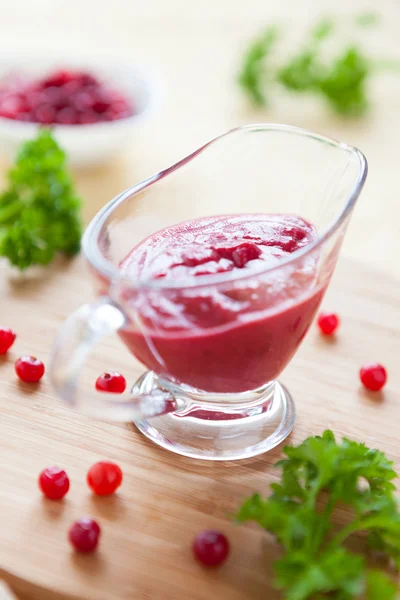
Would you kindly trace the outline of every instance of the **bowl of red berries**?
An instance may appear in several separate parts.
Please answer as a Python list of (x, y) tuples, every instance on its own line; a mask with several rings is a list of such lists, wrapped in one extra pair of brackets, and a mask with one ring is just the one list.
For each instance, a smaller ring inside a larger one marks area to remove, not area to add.
[(79, 58), (67, 60), (47, 57), (35, 58), (28, 61), (16, 58), (0, 65), (0, 152), (12, 157), (21, 142), (35, 136), (38, 127), (51, 127), (54, 135), (67, 154), (72, 164), (92, 164), (108, 160), (114, 154), (123, 150), (132, 138), (132, 130), (149, 112), (154, 100), (154, 86), (147, 71), (116, 61), (104, 61)]

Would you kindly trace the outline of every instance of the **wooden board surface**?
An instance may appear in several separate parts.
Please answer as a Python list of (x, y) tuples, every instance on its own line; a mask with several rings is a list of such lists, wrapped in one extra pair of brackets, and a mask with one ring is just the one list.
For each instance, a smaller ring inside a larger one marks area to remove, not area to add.
[[(269, 23), (283, 23), (300, 35), (320, 13), (336, 13), (345, 18), (378, 5), (372, 0), (300, 0), (250, 0), (241, 3), (228, 0), (207, 0), (197, 3), (180, 0), (115, 1), (107, 11), (95, 0), (56, 2), (52, 0), (20, 0), (3, 4), (0, 25), (0, 47), (5, 58), (14, 50), (30, 56), (36, 52), (87, 52), (114, 57), (150, 67), (161, 83), (160, 101), (153, 117), (133, 134), (130, 146), (121, 148), (121, 158), (77, 176), (78, 188), (85, 200), (86, 221), (116, 193), (177, 160), (214, 135), (243, 123), (266, 121), (288, 123), (317, 131), (358, 146), (368, 157), (370, 173), (345, 240), (342, 254), (360, 262), (342, 259), (325, 304), (339, 312), (344, 322), (336, 343), (325, 342), (313, 330), (283, 377), (296, 399), (298, 414), (292, 439), (296, 442), (327, 427), (384, 449), (400, 465), (400, 455), (397, 432), (400, 382), (399, 368), (400, 206), (398, 199), (399, 77), (379, 77), (369, 86), (373, 108), (365, 119), (352, 121), (335, 118), (317, 100), (277, 95), (266, 110), (253, 111), (244, 101), (235, 83), (239, 60), (248, 39)], [(152, 445), (133, 428), (99, 423), (68, 412), (55, 400), (46, 378), (36, 389), (17, 383), (13, 371), (13, 359), (24, 353), (38, 354), (46, 363), (58, 326), (74, 308), (91, 297), (90, 281), (81, 259), (68, 264), (60, 263), (42, 277), (11, 281), (0, 265), (0, 320), (18, 330), (18, 338), (8, 358), (0, 360), (0, 573), (23, 600), (191, 600), (275, 598), (270, 591), (270, 564), (277, 552), (255, 528), (233, 528), (227, 516), (246, 495), (257, 489), (267, 491), (279, 450), (245, 463), (205, 464), (170, 455)], [(219, 571), (207, 574), (191, 560), (190, 549), (191, 538), (200, 528), (221, 527), (233, 541), (232, 559)], [(86, 469), (101, 457), (118, 461), (127, 474), (119, 497), (98, 501), (89, 495), (85, 482)], [(380, 0), (381, 25), (368, 33), (368, 47), (377, 56), (399, 58), (398, 29), (400, 6), (398, 0)], [(104, 533), (98, 556), (76, 558), (67, 547), (66, 532), (71, 521), (88, 513), (100, 520)], [(101, 370), (119, 368), (132, 383), (140, 370), (116, 339), (106, 342), (95, 354), (85, 374), (84, 385), (91, 385)], [(59, 505), (42, 500), (35, 485), (38, 472), (52, 462), (66, 467), (73, 482), (69, 496)], [(357, 374), (361, 362), (380, 359), (389, 369), (389, 382), (384, 395), (370, 397), (360, 390)]]
[[(100, 423), (69, 412), (55, 399), (46, 376), (38, 387), (18, 383), (12, 369), (15, 358), (24, 353), (36, 354), (48, 363), (49, 352), (59, 324), (78, 303), (91, 298), (90, 283), (81, 257), (68, 264), (62, 262), (39, 278), (9, 279), (3, 271), (1, 319), (19, 333), (10, 355), (0, 360), (1, 459), (0, 484), (0, 577), (6, 580), (22, 600), (210, 600), (252, 600), (278, 597), (271, 593), (271, 563), (277, 555), (277, 548), (255, 527), (235, 527), (228, 518), (245, 496), (257, 490), (265, 493), (275, 476), (272, 466), (280, 454), (280, 447), (263, 456), (243, 462), (213, 464), (181, 458), (155, 446), (130, 426)], [(340, 313), (343, 323), (336, 340), (321, 339), (314, 326), (294, 360), (282, 376), (296, 400), (298, 415), (291, 441), (297, 442), (330, 426), (339, 436), (346, 435), (382, 449), (400, 466), (400, 452), (398, 443), (400, 326), (398, 307), (399, 282), (347, 259), (341, 260), (324, 304)], [(232, 554), (227, 564), (214, 572), (203, 570), (192, 558), (190, 548), (193, 536), (202, 528), (222, 528), (232, 541)], [(132, 383), (141, 370), (117, 339), (109, 339), (91, 359), (83, 383), (91, 386), (96, 376), (105, 369), (120, 369)], [(125, 472), (125, 481), (118, 496), (102, 499), (91, 496), (85, 484), (87, 467), (101, 458), (117, 461)], [(70, 550), (66, 536), (71, 521), (88, 514), (100, 521), (104, 533), (98, 553), (91, 556), (77, 556)], [(71, 481), (70, 492), (62, 503), (43, 500), (35, 483), (40, 470), (50, 464), (59, 464), (68, 471)], [(358, 368), (364, 361), (380, 360), (389, 370), (389, 381), (384, 393), (369, 395), (359, 387)]]

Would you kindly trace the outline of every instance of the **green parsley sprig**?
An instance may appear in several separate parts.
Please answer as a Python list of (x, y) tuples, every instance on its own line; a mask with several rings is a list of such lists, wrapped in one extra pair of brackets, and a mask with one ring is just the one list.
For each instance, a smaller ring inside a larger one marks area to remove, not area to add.
[[(361, 47), (355, 43), (349, 43), (332, 55), (326, 55), (324, 51), (325, 41), (333, 36), (337, 28), (337, 24), (333, 19), (323, 18), (308, 33), (305, 41), (292, 56), (282, 61), (277, 45), (283, 33), (274, 25), (267, 27), (265, 31), (251, 42), (243, 58), (238, 78), (238, 82), (245, 93), (256, 105), (262, 106), (267, 104), (267, 94), (277, 85), (294, 93), (307, 93), (319, 96), (325, 100), (334, 112), (342, 116), (359, 116), (365, 113), (368, 107), (367, 85), (369, 78), (381, 70), (400, 70), (400, 63), (396, 61), (376, 61), (369, 58)], [(364, 27), (374, 24), (374, 14), (359, 15), (355, 22)]]
[[(286, 457), (276, 465), (282, 470), (280, 483), (272, 484), (272, 495), (265, 499), (257, 493), (244, 502), (237, 515), (238, 522), (254, 521), (273, 534), (283, 548), (284, 556), (275, 562), (276, 588), (283, 590), (285, 600), (300, 600), (330, 598), (337, 600), (350, 600), (363, 597), (369, 600), (393, 600), (396, 596), (396, 587), (388, 575), (382, 571), (368, 568), (364, 555), (351, 552), (344, 544), (351, 535), (366, 531), (368, 546), (392, 560), (396, 568), (400, 568), (400, 513), (394, 493), (395, 487), (392, 482), (396, 475), (392, 464), (381, 451), (366, 448), (365, 444), (343, 439), (342, 443), (337, 443), (332, 431), (325, 431), (322, 436), (310, 437), (298, 446), (287, 446), (284, 450)], [(350, 506), (352, 514), (351, 520), (340, 528), (336, 528), (332, 515), (337, 504)]]
[(82, 228), (79, 214), (81, 202), (75, 192), (72, 180), (67, 170), (65, 154), (54, 140), (50, 131), (42, 129), (35, 139), (25, 142), (18, 153), (14, 167), (8, 172), (8, 189), (0, 195), (0, 256), (8, 259), (11, 264), (22, 270), (33, 265), (48, 265), (58, 253), (63, 253), (71, 257), (79, 251)]

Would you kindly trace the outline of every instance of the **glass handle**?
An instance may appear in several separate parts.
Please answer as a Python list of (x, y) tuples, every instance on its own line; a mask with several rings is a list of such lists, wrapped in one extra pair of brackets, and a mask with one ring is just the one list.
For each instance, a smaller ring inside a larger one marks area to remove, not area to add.
[(80, 373), (87, 357), (96, 344), (104, 337), (118, 331), (126, 322), (126, 317), (119, 307), (114, 304), (109, 298), (103, 298), (94, 303), (82, 306), (69, 316), (63, 325), (57, 339), (53, 350), (50, 368), (50, 378), (57, 393), (62, 399), (81, 413), (100, 419), (123, 422), (139, 421), (178, 410), (178, 402), (170, 392), (157, 391), (157, 393), (140, 395), (107, 393), (94, 390), (82, 390), (78, 385)]

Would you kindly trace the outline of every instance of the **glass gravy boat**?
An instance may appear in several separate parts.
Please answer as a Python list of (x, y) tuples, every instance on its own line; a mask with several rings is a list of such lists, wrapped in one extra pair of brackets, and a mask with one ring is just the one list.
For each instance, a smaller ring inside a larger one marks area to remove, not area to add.
[[(366, 179), (367, 161), (359, 150), (331, 139), (290, 126), (269, 124), (238, 127), (215, 138), (172, 166), (125, 191), (109, 202), (92, 220), (83, 237), (83, 251), (88, 262), (98, 299), (74, 312), (63, 325), (54, 348), (50, 373), (58, 395), (79, 411), (97, 418), (116, 421), (133, 421), (142, 432), (156, 443), (177, 453), (200, 459), (223, 460), (247, 458), (267, 451), (283, 441), (293, 427), (295, 411), (291, 396), (277, 378), (295, 353), (309, 327), (331, 278), (350, 216)], [(315, 226), (317, 234), (311, 243), (276, 262), (227, 272), (175, 280), (132, 277), (120, 265), (132, 249), (155, 232), (184, 221), (217, 215), (236, 215), (245, 213), (252, 215), (276, 214), (297, 215)], [(129, 393), (118, 395), (83, 389), (78, 384), (80, 371), (89, 352), (104, 335), (118, 334), (131, 352), (148, 368)]]

